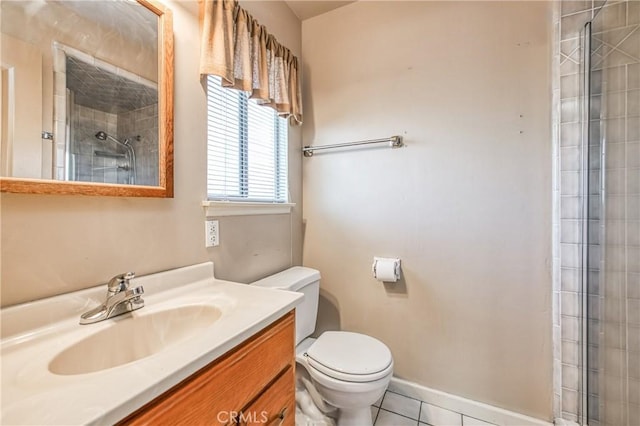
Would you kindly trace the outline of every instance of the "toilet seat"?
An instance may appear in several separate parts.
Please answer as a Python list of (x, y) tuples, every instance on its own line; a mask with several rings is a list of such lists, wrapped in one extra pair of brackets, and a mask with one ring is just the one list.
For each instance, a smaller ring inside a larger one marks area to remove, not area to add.
[(310, 367), (325, 375), (335, 379), (350, 382), (372, 382), (383, 378), (392, 373), (393, 363), (391, 353), (387, 346), (378, 340), (370, 336), (358, 333), (338, 331), (329, 331), (323, 333), (306, 351), (307, 362)]

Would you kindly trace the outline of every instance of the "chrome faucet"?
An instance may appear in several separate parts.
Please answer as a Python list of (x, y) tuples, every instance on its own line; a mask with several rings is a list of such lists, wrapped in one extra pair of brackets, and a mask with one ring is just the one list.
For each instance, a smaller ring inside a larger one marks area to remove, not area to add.
[(107, 298), (105, 303), (81, 315), (80, 324), (89, 324), (105, 320), (144, 307), (144, 301), (140, 296), (145, 293), (143, 287), (141, 286), (130, 289), (130, 280), (135, 277), (135, 273), (130, 272), (118, 275), (110, 280), (107, 285)]

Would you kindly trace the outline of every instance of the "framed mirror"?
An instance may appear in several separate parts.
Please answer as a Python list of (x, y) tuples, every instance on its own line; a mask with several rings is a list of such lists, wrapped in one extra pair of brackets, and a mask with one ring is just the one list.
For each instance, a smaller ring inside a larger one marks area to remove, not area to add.
[(71, 194), (140, 197), (173, 197), (173, 36), (171, 10), (154, 0), (1, 0), (0, 5), (0, 188), (1, 192), (48, 194)]

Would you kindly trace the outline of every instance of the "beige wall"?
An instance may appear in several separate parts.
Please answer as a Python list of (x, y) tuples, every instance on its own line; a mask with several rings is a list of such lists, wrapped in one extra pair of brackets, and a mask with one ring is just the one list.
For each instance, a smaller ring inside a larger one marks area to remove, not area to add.
[(10, 176), (24, 178), (41, 178), (50, 173), (51, 166), (49, 162), (48, 170), (43, 170), (43, 143), (41, 132), (43, 103), (42, 54), (35, 46), (13, 37), (2, 34), (0, 42), (0, 47), (2, 66), (6, 69), (7, 77), (2, 90), (4, 94), (3, 103), (2, 119), (5, 130), (0, 141), (3, 156), (0, 168), (0, 176)]
[[(205, 250), (202, 200), (206, 198), (206, 115), (205, 94), (198, 78), (198, 62), (199, 41), (196, 2), (166, 1), (174, 14), (175, 50), (175, 199), (146, 199), (68, 196), (35, 196), (5, 193), (0, 195), (1, 267), (1, 304), (8, 305), (75, 290), (103, 283), (114, 274), (129, 270), (135, 270), (139, 275), (210, 260), (215, 260), (217, 276), (242, 281), (250, 281), (301, 261), (301, 200), (300, 129), (290, 129), (290, 187), (292, 200), (298, 204), (292, 215), (260, 216), (220, 218), (221, 246)], [(283, 2), (256, 3), (248, 1), (245, 7), (296, 54), (300, 54), (300, 22)]]
[[(543, 2), (358, 2), (303, 22), (303, 59), (305, 66), (305, 106), (304, 146), (403, 135), (407, 146), (401, 149), (375, 148), (322, 154), (304, 160), (304, 265), (320, 269), (326, 309), (321, 312), (321, 322), (333, 321), (324, 312), (338, 313), (341, 329), (365, 332), (389, 344), (395, 360), (395, 375), (420, 384), (546, 420), (552, 419), (551, 272), (550, 19), (550, 3)], [(400, 283), (383, 285), (371, 277), (372, 256), (401, 257), (404, 277)]]

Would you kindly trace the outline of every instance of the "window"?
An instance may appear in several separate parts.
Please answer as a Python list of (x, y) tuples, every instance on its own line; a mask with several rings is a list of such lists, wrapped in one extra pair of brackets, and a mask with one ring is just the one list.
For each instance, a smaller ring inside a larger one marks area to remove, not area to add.
[(276, 111), (271, 108), (259, 105), (244, 92), (225, 88), (220, 85), (220, 77), (209, 75), (207, 79), (208, 139), (208, 183), (207, 188), (209, 200), (241, 201), (273, 203), (286, 203), (288, 199), (287, 174), (287, 121), (277, 115)]

